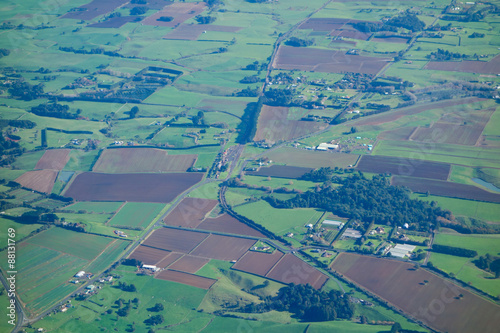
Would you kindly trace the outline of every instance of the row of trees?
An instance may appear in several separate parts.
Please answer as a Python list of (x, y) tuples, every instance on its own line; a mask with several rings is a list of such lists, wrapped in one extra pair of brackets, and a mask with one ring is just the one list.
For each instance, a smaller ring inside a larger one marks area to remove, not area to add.
[(474, 263), (478, 268), (494, 273), (496, 278), (500, 278), (500, 257), (492, 256), (492, 255), (488, 253), (484, 256), (480, 256), (479, 259), (474, 261)]
[[(308, 191), (297, 195), (293, 198), (288, 200), (279, 200), (271, 195), (265, 198), (274, 208), (294, 208), (303, 207), (320, 208), (342, 217), (349, 218), (359, 221), (366, 227), (373, 222), (379, 224), (395, 226), (402, 226), (406, 223), (410, 224), (410, 229), (427, 232), (435, 228), (438, 223), (438, 217), (451, 218), (451, 212), (440, 209), (436, 204), (410, 198), (411, 190), (401, 187), (391, 186), (388, 178), (381, 175), (375, 176), (371, 179), (367, 179), (361, 174), (355, 174), (346, 178), (334, 176), (315, 191)], [(333, 182), (343, 186), (334, 187)]]
[(474, 250), (473, 250), (457, 247), (442, 245), (437, 244), (433, 244), (432, 247), (432, 251), (435, 252), (451, 255), (470, 258), (476, 257), (478, 253)]
[(78, 115), (69, 112), (69, 105), (62, 105), (55, 102), (51, 102), (53, 103), (48, 103), (40, 104), (31, 108), (30, 112), (39, 116), (51, 117), (63, 119), (76, 119)]

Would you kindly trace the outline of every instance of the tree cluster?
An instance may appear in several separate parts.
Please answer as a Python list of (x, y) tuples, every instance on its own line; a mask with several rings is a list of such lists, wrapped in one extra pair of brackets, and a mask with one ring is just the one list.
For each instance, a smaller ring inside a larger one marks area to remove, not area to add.
[(431, 52), (427, 57), (428, 59), (440, 61), (458, 60), (463, 58), (467, 58), (467, 54), (461, 54), (458, 52), (451, 52), (447, 50), (437, 48), (439, 49), (435, 52)]
[(271, 88), (264, 93), (265, 98), (264, 101), (265, 104), (273, 106), (289, 106), (292, 102), (293, 98), (293, 94), (291, 90), (287, 89), (277, 89)]
[(138, 7), (133, 7), (130, 11), (130, 15), (142, 15), (146, 13), (149, 9), (148, 7), (144, 6), (136, 6)]
[(305, 47), (313, 45), (314, 41), (312, 40), (308, 40), (295, 37), (291, 37), (288, 41), (285, 42), (285, 44), (290, 46), (297, 47)]
[(253, 89), (250, 87), (248, 87), (236, 92), (236, 96), (239, 97), (255, 97), (259, 96), (260, 92), (259, 86)]
[(237, 143), (244, 144), (252, 141), (255, 135), (257, 128), (257, 123), (262, 107), (263, 103), (263, 99), (259, 98), (258, 102), (248, 103), (245, 109), (240, 123), (237, 128), (238, 132), (238, 136), (236, 140)]
[(472, 33), (472, 34), (467, 37), (469, 38), (484, 38), (485, 36), (485, 34), (476, 32)]
[(265, 312), (273, 310), (280, 311), (287, 311), (293, 313), (299, 318), (304, 321), (312, 322), (337, 320), (342, 319), (351, 319), (354, 313), (354, 306), (349, 302), (349, 298), (338, 291), (334, 290), (327, 292), (319, 291), (308, 285), (301, 284), (297, 285), (291, 284), (291, 285), (280, 289), (277, 296), (273, 297), (267, 297), (263, 303), (257, 304), (251, 303), (244, 308), (244, 312)]
[[(410, 190), (402, 187), (391, 186), (389, 180), (383, 176), (375, 176), (371, 179), (366, 179), (363, 175), (355, 174), (346, 178), (335, 176), (329, 181), (325, 182), (321, 188), (315, 191), (310, 191), (299, 194), (291, 199), (283, 201), (271, 196), (265, 198), (274, 208), (286, 208), (309, 207), (320, 208), (331, 212), (339, 216), (358, 220), (366, 226), (372, 222), (385, 225), (402, 226), (408, 222), (411, 230), (428, 231), (436, 227), (437, 217), (449, 217), (451, 213), (432, 206), (427, 202), (410, 198)], [(329, 182), (337, 183), (342, 186), (335, 187)]]
[(168, 22), (172, 21), (174, 18), (170, 16), (162, 16), (158, 18), (157, 21)]
[(494, 273), (496, 278), (500, 278), (500, 257), (495, 257), (488, 253), (484, 256), (480, 256), (479, 259), (475, 260), (474, 263), (478, 268)]
[(22, 80), (17, 80), (9, 86), (8, 92), (14, 97), (19, 98), (26, 101), (30, 101), (39, 97), (44, 94), (43, 88), (43, 84), (32, 85)]
[(52, 103), (44, 104), (40, 104), (31, 108), (30, 112), (39, 116), (50, 117), (64, 119), (74, 119), (78, 117), (74, 114), (69, 112), (69, 105), (62, 105), (54, 102)]
[(425, 23), (418, 18), (415, 14), (406, 12), (405, 14), (392, 18), (385, 22), (385, 25), (403, 28), (410, 30), (414, 32), (422, 31), (425, 27)]
[(136, 292), (136, 288), (134, 284), (128, 284), (120, 281), (117, 287), (123, 291), (132, 292)]
[(154, 326), (162, 324), (164, 321), (164, 317), (161, 315), (154, 315), (144, 321), (145, 324)]
[(205, 116), (203, 111), (199, 111), (196, 116), (194, 116), (192, 117), (192, 121), (194, 125), (205, 125)]
[(434, 252), (446, 254), (455, 256), (471, 258), (475, 257), (478, 253), (474, 250), (467, 249), (463, 248), (450, 246), (436, 244), (432, 244), (432, 251)]
[(300, 179), (315, 182), (324, 182), (330, 180), (334, 174), (335, 170), (330, 167), (321, 167), (321, 168), (313, 170), (310, 171), (301, 176)]
[(10, 50), (4, 48), (0, 48), (0, 58), (4, 58), (2, 57), (7, 56), (10, 54)]
[(198, 23), (199, 24), (209, 24), (215, 22), (216, 18), (217, 17), (209, 16), (205, 16), (199, 15), (195, 17), (195, 19)]
[(238, 82), (246, 84), (251, 83), (255, 83), (263, 81), (261, 80), (262, 79), (258, 77), (260, 76), (254, 75), (250, 76), (246, 76)]

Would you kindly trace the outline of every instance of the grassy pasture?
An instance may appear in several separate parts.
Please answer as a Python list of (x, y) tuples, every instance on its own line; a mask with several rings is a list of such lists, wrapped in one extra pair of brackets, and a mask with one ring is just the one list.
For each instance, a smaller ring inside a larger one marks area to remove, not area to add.
[(118, 202), (78, 202), (70, 206), (63, 208), (66, 210), (71, 210), (76, 212), (82, 210), (89, 212), (98, 213), (112, 213), (117, 211), (124, 203)]
[(164, 204), (148, 203), (139, 203), (129, 202), (124, 205), (118, 212), (108, 223), (109, 225), (114, 226), (121, 226), (140, 227), (144, 228), (158, 215), (165, 205)]
[(29, 243), (35, 245), (45, 247), (87, 260), (92, 260), (104, 250), (112, 240), (112, 239), (104, 237), (81, 233), (79, 233), (61, 228), (55, 227), (38, 234), (28, 240)]

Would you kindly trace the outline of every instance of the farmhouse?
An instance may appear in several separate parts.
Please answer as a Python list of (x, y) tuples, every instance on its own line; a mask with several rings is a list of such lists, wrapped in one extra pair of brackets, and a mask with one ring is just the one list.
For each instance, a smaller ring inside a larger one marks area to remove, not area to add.
[(344, 225), (344, 223), (339, 221), (328, 220), (324, 220), (323, 223), (324, 225), (331, 226), (335, 226), (339, 228), (340, 230)]
[(73, 276), (79, 278), (84, 276), (85, 274), (85, 272), (83, 271), (79, 271), (78, 273)]
[(319, 143), (321, 144), (316, 147), (316, 150), (324, 151), (338, 149), (339, 146), (335, 144), (323, 143)]
[(142, 267), (143, 269), (147, 269), (153, 271), (151, 272), (156, 272), (161, 268), (156, 267), (158, 266), (152, 265), (143, 264)]
[(415, 249), (415, 246), (403, 244), (398, 244), (388, 252), (392, 255), (396, 257), (403, 258), (406, 256), (409, 256), (411, 252)]

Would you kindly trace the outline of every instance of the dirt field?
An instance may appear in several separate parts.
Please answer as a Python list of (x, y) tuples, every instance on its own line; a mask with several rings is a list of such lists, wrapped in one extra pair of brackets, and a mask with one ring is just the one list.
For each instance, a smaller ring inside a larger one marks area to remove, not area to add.
[(166, 36), (162, 37), (166, 39), (183, 40), (196, 40), (206, 31), (232, 32), (237, 32), (242, 29), (239, 27), (224, 26), (214, 25), (205, 25), (183, 24), (168, 33)]
[(175, 252), (170, 252), (170, 254), (166, 256), (166, 257), (156, 264), (156, 266), (162, 269), (166, 268), (167, 267), (178, 260), (180, 258), (184, 255), (183, 254)]
[(356, 169), (364, 172), (379, 173), (390, 173), (393, 175), (397, 175), (417, 177), (428, 178), (442, 180), (447, 180), (451, 168), (450, 164), (426, 161), (393, 157), (367, 155), (363, 155), (356, 166)]
[(106, 20), (102, 22), (96, 23), (89, 25), (89, 27), (100, 28), (119, 28), (129, 22), (133, 22), (139, 19), (140, 21), (140, 17), (136, 16), (123, 16), (121, 17), (114, 17)]
[(292, 166), (277, 165), (273, 165), (269, 167), (262, 167), (257, 171), (250, 171), (244, 172), (248, 175), (261, 176), (267, 177), (267, 176), (279, 178), (299, 178), (304, 175), (304, 174), (313, 170), (313, 168), (309, 168)]
[(475, 186), (449, 182), (436, 180), (417, 178), (410, 177), (394, 176), (392, 179), (392, 185), (406, 186), (410, 188), (413, 192), (424, 193), (428, 191), (433, 195), (443, 196), (457, 198), (489, 202), (500, 203), (500, 194), (491, 193)]
[(312, 71), (332, 73), (357, 72), (367, 74), (377, 74), (392, 58), (370, 57), (355, 55), (346, 55), (344, 51), (336, 51), (321, 49), (307, 48), (284, 46), (280, 46), (276, 57), (273, 66), (278, 69), (292, 70), (295, 69), (307, 71)]
[(182, 257), (174, 263), (169, 266), (168, 268), (172, 270), (180, 271), (193, 274), (195, 273), (200, 269), (207, 263), (209, 262), (209, 259), (192, 256), (185, 255)]
[(446, 107), (464, 104), (468, 104), (484, 100), (479, 98), (473, 97), (468, 97), (468, 98), (445, 100), (426, 104), (418, 105), (402, 108), (376, 115), (371, 116), (365, 119), (361, 118), (349, 123), (358, 126), (367, 126), (378, 125), (395, 121), (399, 119), (404, 116), (412, 115), (420, 113), (427, 110), (446, 108)]
[(271, 254), (263, 253), (262, 252), (248, 251), (243, 257), (239, 259), (237, 263), (232, 266), (232, 268), (238, 270), (262, 276), (266, 276), (270, 269), (283, 257), (283, 253), (279, 251), (275, 251)]
[(209, 212), (218, 204), (217, 200), (202, 199), (196, 198), (185, 198), (165, 217), (164, 222), (166, 225), (183, 227), (186, 228), (197, 228), (202, 221)]
[(321, 289), (324, 284), (328, 279), (328, 277), (319, 271), (295, 256), (291, 254), (286, 254), (270, 271), (265, 277), (287, 284), (291, 283), (298, 284), (308, 284), (317, 289)]
[(278, 163), (284, 163), (289, 165), (313, 168), (328, 167), (326, 166), (335, 167), (335, 166), (345, 168), (350, 165), (354, 165), (359, 157), (360, 155), (340, 153), (333, 153), (292, 148), (280, 148), (269, 153), (265, 156)]
[(383, 140), (395, 140), (404, 141), (409, 140), (409, 139), (412, 134), (417, 128), (415, 127), (402, 127), (391, 130), (385, 131), (380, 133), (377, 138)]
[(267, 238), (265, 235), (241, 222), (227, 214), (222, 215), (215, 218), (208, 218), (204, 220), (201, 224), (197, 226), (197, 229), (212, 231), (221, 232), (238, 235), (259, 237), (260, 238)]
[(425, 142), (431, 140), (435, 135), (435, 133), (439, 133), (441, 139), (440, 142), (445, 143), (465, 145), (475, 145), (479, 139), (494, 110), (495, 109), (483, 110), (461, 116), (453, 113), (445, 115), (437, 122), (429, 127), (419, 127), (411, 136), (409, 140)]
[(371, 35), (371, 33), (364, 33), (354, 29), (335, 29), (328, 34), (331, 36), (347, 38), (363, 40), (367, 40)]
[(166, 228), (162, 228), (153, 232), (143, 243), (143, 245), (165, 250), (173, 251), (187, 254), (190, 252), (209, 236), (209, 235), (205, 233)]
[(155, 265), (166, 257), (172, 253), (167, 251), (141, 245), (135, 249), (133, 253), (128, 257), (131, 259), (136, 259), (141, 261), (145, 264), (151, 265)]
[(47, 193), (51, 193), (55, 180), (57, 176), (57, 171), (53, 170), (38, 170), (34, 171), (30, 171), (26, 172), (16, 179), (15, 181), (22, 185), (24, 187), (40, 192)]
[(466, 72), (488, 74), (497, 74), (500, 64), (500, 56), (498, 55), (488, 62), (484, 61), (431, 61), (423, 68), (425, 69), (445, 71)]
[(193, 154), (179, 155), (169, 155), (167, 150), (148, 148), (120, 148), (118, 149), (105, 149), (101, 154), (93, 169), (94, 172), (124, 173), (155, 172), (184, 172), (196, 162), (197, 155)]
[[(143, 24), (148, 25), (160, 26), (169, 27), (174, 27), (182, 23), (188, 19), (197, 15), (201, 13), (205, 10), (206, 6), (204, 2), (190, 3), (175, 2), (170, 5), (166, 7), (162, 10), (150, 16), (143, 20)], [(169, 22), (157, 21), (161, 16), (173, 17), (173, 20)]]
[(272, 144), (281, 140), (290, 140), (304, 136), (326, 128), (328, 124), (317, 122), (291, 120), (287, 119), (289, 110), (287, 107), (274, 107), (263, 105), (258, 121), (258, 128), (254, 140), (257, 141), (265, 140), (267, 142)]
[(44, 154), (36, 164), (35, 169), (43, 169), (62, 170), (66, 164), (69, 160), (69, 155), (70, 149), (52, 149), (50, 150), (46, 150)]
[(222, 260), (228, 261), (237, 260), (257, 241), (243, 238), (215, 235), (212, 234), (190, 253), (192, 255), (206, 258)]
[(218, 280), (203, 277), (187, 273), (170, 270), (164, 270), (159, 273), (156, 277), (158, 279), (166, 280), (181, 283), (200, 288), (204, 289), (208, 289)]
[(176, 173), (154, 174), (111, 174), (86, 172), (78, 175), (64, 195), (79, 201), (120, 201), (165, 203), (170, 202), (181, 193), (201, 180), (203, 176), (201, 173)]
[(100, 0), (94, 0), (90, 3), (76, 8), (76, 10), (69, 12), (60, 18), (65, 18), (83, 20), (91, 20), (96, 17), (107, 13), (121, 6), (130, 0), (108, 0), (104, 1)]
[(417, 319), (438, 330), (445, 332), (464, 333), (475, 332), (490, 333), (497, 332), (500, 324), (500, 307), (423, 269), (413, 270), (413, 264), (397, 261), (345, 253), (341, 253), (333, 263), (332, 268), (349, 279), (383, 298)]

